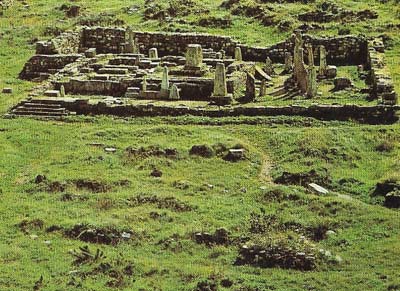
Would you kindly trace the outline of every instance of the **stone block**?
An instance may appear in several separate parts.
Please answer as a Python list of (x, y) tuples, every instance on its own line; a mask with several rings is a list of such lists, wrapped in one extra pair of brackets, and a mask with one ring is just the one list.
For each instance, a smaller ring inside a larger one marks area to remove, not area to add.
[(60, 91), (56, 90), (48, 90), (44, 92), (44, 96), (49, 97), (60, 97)]
[(13, 93), (13, 89), (11, 88), (3, 88), (2, 93), (5, 94), (12, 94)]
[(326, 76), (328, 79), (332, 79), (336, 77), (337, 75), (337, 67), (332, 65), (330, 65), (326, 67)]

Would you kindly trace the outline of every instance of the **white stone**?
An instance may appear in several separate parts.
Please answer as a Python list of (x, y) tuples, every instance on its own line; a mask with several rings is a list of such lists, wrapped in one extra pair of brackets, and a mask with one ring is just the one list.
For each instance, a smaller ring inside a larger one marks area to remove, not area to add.
[(314, 183), (311, 183), (307, 185), (312, 189), (310, 190), (312, 190), (318, 194), (323, 194), (325, 195), (329, 193), (329, 191), (321, 186), (318, 185)]

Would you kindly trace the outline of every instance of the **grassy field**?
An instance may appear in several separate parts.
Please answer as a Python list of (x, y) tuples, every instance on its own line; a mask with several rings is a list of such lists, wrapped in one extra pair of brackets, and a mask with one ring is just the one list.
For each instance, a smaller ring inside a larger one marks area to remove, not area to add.
[[(0, 119), (0, 290), (255, 290), (400, 290), (400, 219), (398, 210), (384, 208), (379, 198), (371, 197), (377, 183), (390, 179), (398, 182), (400, 175), (400, 124), (372, 126), (348, 122), (326, 122), (305, 118), (236, 118), (216, 119), (192, 117), (141, 119), (114, 119), (107, 117), (75, 117), (63, 122), (24, 119)], [(0, 87), (14, 87), (13, 95), (0, 95), (0, 113), (6, 113), (9, 108), (25, 97), (34, 84), (16, 79), (17, 75), (34, 51), (33, 40), (50, 38), (45, 32), (55, 28), (72, 28), (77, 19), (69, 19), (57, 8), (64, 4), (54, 0), (31, 0), (27, 10), (19, 0), (0, 17)], [(157, 20), (142, 21), (143, 1), (101, 1), (78, 1), (88, 16), (108, 12), (138, 29), (153, 30), (179, 29), (231, 35), (246, 43), (266, 45), (285, 38), (289, 33), (261, 25), (258, 21), (242, 16), (232, 16), (233, 26), (227, 29), (203, 27), (176, 22), (160, 24)], [(261, 239), (281, 236), (293, 241), (302, 236), (317, 249), (328, 250), (336, 260), (321, 260), (313, 271), (235, 265), (241, 245)], [(400, 91), (400, 38), (398, 29), (390, 31), (385, 28), (390, 23), (398, 24), (399, 4), (374, 1), (336, 1), (352, 9), (373, 9), (381, 15), (378, 20), (346, 24), (352, 33), (387, 34), (393, 38), (391, 49), (387, 51), (387, 60), (398, 91)], [(300, 185), (279, 184), (274, 182), (285, 173), (309, 173), (314, 170), (329, 191), (330, 195), (316, 195)], [(90, 224), (91, 228), (125, 235), (110, 243), (90, 243), (83, 232), (76, 234), (80, 224)], [(229, 233), (229, 243), (218, 245), (197, 244), (192, 235), (197, 232), (213, 232), (224, 227)], [(283, 17), (292, 17), (295, 13), (312, 9), (313, 5), (289, 4), (269, 4)], [(218, 149), (238, 147), (246, 149), (246, 159), (234, 163), (224, 160)], [(193, 145), (207, 145), (217, 153), (208, 158), (188, 154)], [(217, 8), (221, 1), (197, 1), (208, 8), (214, 16), (228, 15), (229, 11)], [(129, 16), (122, 8), (139, 4), (139, 12)], [(339, 25), (331, 22), (324, 33), (336, 35)], [(192, 14), (181, 18), (190, 22), (205, 16)], [(318, 238), (320, 231), (331, 230), (334, 234)], [(149, 175), (156, 169), (163, 173), (159, 179)], [(39, 174), (47, 177), (41, 183), (35, 180)], [(165, 149), (174, 149), (172, 155), (165, 154)]]

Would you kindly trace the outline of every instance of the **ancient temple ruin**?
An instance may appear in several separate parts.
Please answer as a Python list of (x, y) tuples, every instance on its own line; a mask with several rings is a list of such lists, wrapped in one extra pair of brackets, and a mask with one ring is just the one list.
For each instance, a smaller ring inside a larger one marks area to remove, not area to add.
[[(37, 42), (36, 53), (26, 64), (20, 75), (21, 79), (34, 81), (39, 83), (27, 100), (11, 109), (10, 115), (58, 115), (63, 116), (71, 112), (75, 114), (104, 114), (133, 115), (154, 114), (157, 110), (161, 114), (214, 114), (211, 106), (216, 106), (221, 113), (232, 111), (250, 115), (266, 114), (298, 114), (298, 107), (268, 107), (268, 102), (274, 98), (289, 98), (297, 101), (324, 97), (319, 91), (321, 86), (331, 86), (333, 91), (337, 73), (342, 65), (360, 67), (367, 73), (366, 82), (370, 89), (369, 98), (387, 106), (396, 105), (397, 99), (390, 77), (382, 74), (383, 53), (374, 49), (374, 45), (361, 36), (345, 36), (329, 38), (318, 38), (296, 32), (292, 37), (280, 43), (267, 47), (249, 46), (238, 42), (229, 37), (202, 34), (142, 32), (120, 27), (82, 27), (74, 31), (68, 31), (52, 40)], [(331, 105), (317, 108), (319, 110), (340, 110)], [(51, 111), (52, 107), (45, 104), (58, 104), (58, 111)], [(304, 107), (305, 115), (314, 108)], [(242, 103), (248, 104), (242, 109)]]

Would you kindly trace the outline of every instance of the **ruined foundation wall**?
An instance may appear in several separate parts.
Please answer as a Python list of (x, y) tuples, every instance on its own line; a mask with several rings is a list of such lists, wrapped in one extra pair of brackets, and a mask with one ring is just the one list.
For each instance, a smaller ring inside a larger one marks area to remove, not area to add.
[[(211, 48), (217, 51), (222, 49), (226, 51), (227, 55), (233, 56), (235, 47), (239, 45), (242, 49), (243, 60), (247, 61), (257, 61), (264, 62), (268, 56), (274, 61), (283, 63), (286, 52), (293, 53), (294, 45), (293, 41), (289, 39), (285, 41), (269, 47), (257, 47), (244, 45), (240, 44), (229, 37), (217, 36), (202, 34), (175, 34), (159, 33), (135, 32), (135, 36), (141, 47), (142, 52), (146, 52), (153, 47), (157, 48), (161, 56), (168, 55), (185, 55), (187, 44), (199, 44), (206, 48)], [(323, 44), (327, 51), (327, 59), (329, 64), (336, 65), (352, 65), (365, 64), (367, 60), (367, 42), (365, 38), (361, 36), (347, 36), (332, 38), (317, 38), (306, 35), (304, 36), (305, 44), (311, 43), (316, 48)], [(318, 50), (315, 50), (315, 59), (319, 59)]]
[[(59, 90), (62, 84), (67, 94), (82, 95), (95, 95), (120, 97), (124, 96), (129, 87), (141, 87), (142, 77), (129, 80), (124, 80), (119, 82), (107, 80), (87, 80), (71, 79), (67, 82), (58, 82), (54, 84), (54, 88)], [(209, 101), (210, 96), (212, 95), (214, 84), (214, 79), (200, 79), (187, 80), (171, 79), (170, 84), (176, 84), (179, 89), (182, 100)], [(162, 80), (156, 80), (148, 79), (148, 86), (154, 85), (159, 91)], [(234, 87), (233, 80), (228, 80), (228, 92), (233, 94)]]
[(56, 73), (67, 65), (76, 61), (76, 60), (82, 56), (75, 54), (68, 55), (36, 55), (31, 58), (25, 65), (19, 76), (19, 78), (26, 80), (31, 80), (37, 78), (41, 78), (46, 79), (50, 74), (54, 74)]
[(122, 28), (95, 27), (94, 27), (83, 27), (81, 49), (96, 48), (97, 53), (113, 53), (117, 54), (119, 53), (123, 53), (126, 45), (126, 29)]
[(69, 54), (75, 54), (79, 52), (80, 47), (82, 39), (82, 30), (78, 29), (79, 30), (65, 32), (53, 39), (48, 41), (41, 41), (36, 43), (36, 54), (41, 55)]
[(372, 90), (372, 96), (380, 101), (385, 104), (392, 105), (397, 104), (398, 100), (397, 101), (398, 97), (394, 89), (394, 84), (392, 78), (390, 77), (389, 70), (386, 65), (383, 51), (378, 51), (374, 45), (374, 41), (369, 42), (369, 53), (368, 58), (367, 67), (370, 71), (369, 80)]
[(200, 44), (204, 48), (211, 48), (215, 51), (225, 50), (228, 55), (233, 55), (234, 48), (237, 44), (230, 37), (209, 35), (210, 34), (196, 34), (184, 33), (182, 34), (166, 33), (135, 32), (134, 34), (136, 39), (140, 45), (142, 52), (147, 52), (151, 48), (157, 48), (160, 56), (171, 55), (185, 55), (188, 44)]
[[(217, 36), (206, 34), (186, 33), (134, 32), (134, 39), (139, 44), (141, 52), (146, 54), (150, 48), (157, 48), (160, 56), (173, 55), (185, 55), (188, 44), (200, 44), (204, 48), (210, 48), (216, 51), (224, 50), (228, 56), (233, 56), (235, 47), (240, 46), (242, 49), (243, 59), (246, 61), (257, 61), (264, 62), (268, 56), (274, 61), (283, 63), (286, 51), (293, 54), (294, 44), (291, 38), (278, 44), (267, 47), (257, 47), (240, 44), (230, 37), (224, 36)], [(76, 53), (80, 49), (81, 51), (88, 48), (96, 48), (98, 53), (123, 53), (126, 45), (127, 33), (126, 29), (122, 28), (100, 27), (84, 27), (75, 32), (67, 32), (48, 42), (39, 42), (37, 46), (37, 54), (47, 54)], [(364, 64), (367, 62), (368, 46), (367, 40), (361, 36), (344, 36), (332, 38), (318, 38), (307, 35), (304, 36), (305, 45), (310, 43), (316, 48), (323, 44), (327, 51), (327, 60), (329, 64), (336, 65), (353, 65)], [(315, 59), (318, 60), (319, 51), (315, 49)]]
[(361, 122), (373, 124), (389, 124), (398, 121), (396, 113), (400, 108), (392, 106), (368, 106), (346, 105), (319, 105), (307, 107), (300, 106), (266, 107), (262, 106), (258, 107), (247, 107), (225, 108), (218, 110), (203, 108), (191, 108), (184, 106), (177, 107), (161, 106), (157, 106), (149, 104), (145, 105), (129, 105), (107, 106), (104, 104), (89, 104), (79, 100), (73, 103), (67, 103), (64, 105), (68, 110), (77, 112), (77, 114), (112, 115), (123, 117), (158, 116), (181, 116), (186, 115), (216, 117), (258, 116), (297, 116), (312, 117), (324, 120), (357, 120)]
[[(361, 36), (346, 36), (331, 38), (318, 38), (307, 35), (303, 35), (304, 43), (304, 49), (307, 44), (311, 44), (314, 48), (314, 57), (318, 66), (319, 55), (319, 51), (317, 48), (322, 45), (325, 46), (327, 53), (327, 62), (331, 65), (354, 65), (365, 64), (367, 61), (368, 49), (367, 40)], [(292, 38), (267, 48), (257, 48), (241, 45), (244, 58), (245, 59), (253, 58), (252, 59), (264, 62), (268, 55), (274, 62), (284, 63), (285, 53), (289, 52), (293, 54), (294, 44)]]

